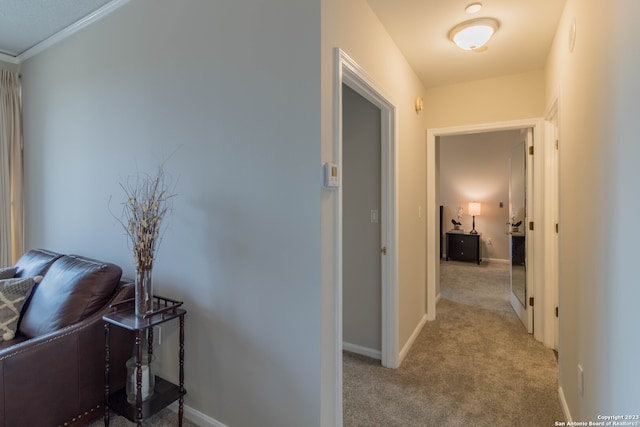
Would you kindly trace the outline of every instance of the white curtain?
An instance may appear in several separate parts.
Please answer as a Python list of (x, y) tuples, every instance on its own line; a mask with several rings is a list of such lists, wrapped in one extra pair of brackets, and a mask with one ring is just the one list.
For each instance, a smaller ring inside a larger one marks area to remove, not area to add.
[(0, 267), (13, 265), (21, 255), (23, 251), (23, 207), (22, 190), (23, 179), (21, 98), (20, 93), (20, 80), (18, 74), (5, 70), (0, 70)]

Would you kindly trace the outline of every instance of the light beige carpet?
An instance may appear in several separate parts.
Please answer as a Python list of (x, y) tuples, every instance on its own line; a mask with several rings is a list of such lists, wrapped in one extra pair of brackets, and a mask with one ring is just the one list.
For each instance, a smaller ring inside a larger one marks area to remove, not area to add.
[(437, 305), (437, 320), (426, 324), (399, 369), (383, 369), (376, 360), (346, 352), (343, 357), (344, 373), (344, 427), (362, 426), (452, 426), (502, 426), (535, 427), (553, 426), (556, 421), (564, 420), (558, 397), (557, 366), (553, 352), (534, 340), (525, 330), (509, 305), (508, 265), (491, 263), (474, 264), (449, 261), (441, 264), (441, 276), (442, 298)]

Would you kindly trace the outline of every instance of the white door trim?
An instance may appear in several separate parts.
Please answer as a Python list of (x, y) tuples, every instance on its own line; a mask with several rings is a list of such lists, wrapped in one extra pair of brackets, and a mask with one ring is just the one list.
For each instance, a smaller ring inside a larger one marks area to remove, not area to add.
[(545, 117), (545, 129), (546, 133), (545, 144), (545, 215), (549, 225), (546, 229), (545, 240), (545, 306), (547, 310), (547, 315), (553, 320), (545, 323), (544, 346), (558, 350), (558, 326), (559, 318), (555, 316), (555, 308), (559, 307), (558, 294), (559, 289), (558, 276), (558, 243), (559, 237), (554, 225), (558, 223), (559, 201), (558, 197), (559, 179), (559, 150), (555, 143), (559, 139), (558, 124), (558, 99), (556, 98), (552, 103)]
[[(529, 127), (521, 130), (521, 134), (524, 135), (524, 153), (522, 153), (525, 157), (525, 213), (524, 224), (526, 264), (525, 283), (525, 301), (521, 302), (515, 294), (513, 290), (513, 266), (511, 266), (511, 288), (510, 301), (513, 309), (527, 330), (530, 334), (534, 333), (534, 308), (529, 302), (529, 297), (534, 296), (533, 266), (531, 254), (534, 253), (534, 244), (532, 232), (529, 229), (529, 221), (533, 220), (534, 216), (534, 178), (533, 169), (535, 166), (530, 150), (534, 147), (534, 141), (533, 128)], [(509, 206), (512, 207), (512, 189), (510, 183), (509, 196)], [(512, 249), (512, 240), (510, 237), (510, 253)], [(511, 212), (506, 219), (510, 220)], [(514, 166), (510, 162), (510, 169)]]
[(532, 238), (533, 250), (528, 256), (528, 262), (532, 267), (533, 295), (535, 299), (535, 308), (537, 313), (545, 313), (534, 318), (534, 336), (538, 341), (543, 341), (545, 323), (554, 321), (547, 316), (551, 311), (545, 310), (544, 263), (544, 252), (543, 239), (545, 226), (544, 215), (544, 160), (544, 147), (545, 127), (543, 118), (531, 118), (528, 119), (440, 128), (427, 129), (427, 213), (427, 250), (427, 318), (433, 321), (436, 317), (436, 300), (437, 278), (439, 274), (439, 231), (436, 219), (438, 215), (438, 207), (436, 182), (436, 143), (437, 137), (529, 128), (533, 128), (535, 153), (539, 160), (534, 162), (533, 203), (533, 211), (528, 220), (535, 222), (535, 232), (529, 234)]
[[(335, 75), (334, 82), (334, 147), (338, 165), (342, 165), (342, 85), (345, 84), (376, 106), (381, 109), (381, 140), (382, 154), (381, 163), (382, 167), (381, 176), (382, 201), (381, 210), (381, 245), (387, 248), (387, 255), (382, 257), (381, 297), (382, 307), (382, 335), (381, 362), (384, 367), (396, 368), (399, 363), (398, 336), (398, 306), (397, 273), (398, 248), (397, 241), (397, 172), (396, 137), (398, 115), (397, 106), (385, 92), (358, 64), (339, 48), (334, 48)], [(342, 400), (342, 188), (339, 187), (336, 217), (337, 229), (335, 259), (337, 268), (335, 308), (337, 316), (336, 347), (338, 351), (336, 362), (339, 388), (336, 399)]]

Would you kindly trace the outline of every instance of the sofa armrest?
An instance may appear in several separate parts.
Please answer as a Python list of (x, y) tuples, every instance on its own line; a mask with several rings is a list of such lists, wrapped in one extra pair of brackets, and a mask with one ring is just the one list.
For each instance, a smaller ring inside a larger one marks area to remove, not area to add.
[[(19, 425), (58, 426), (93, 409), (103, 402), (105, 389), (104, 372), (105, 353), (104, 348), (105, 336), (102, 316), (109, 311), (109, 305), (132, 297), (134, 292), (132, 283), (122, 282), (112, 299), (102, 309), (82, 321), (51, 333), (24, 341), (0, 351), (0, 427)], [(131, 356), (134, 340), (133, 334), (121, 328), (111, 328), (110, 356), (112, 367), (110, 371), (111, 383), (114, 389), (124, 386), (126, 375), (125, 362)]]

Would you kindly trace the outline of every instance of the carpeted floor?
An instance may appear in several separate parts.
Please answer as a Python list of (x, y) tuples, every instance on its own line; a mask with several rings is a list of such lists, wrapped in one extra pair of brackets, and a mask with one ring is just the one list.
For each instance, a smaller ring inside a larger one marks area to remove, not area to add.
[(492, 426), (545, 427), (564, 420), (558, 397), (557, 366), (553, 351), (536, 342), (526, 331), (510, 307), (508, 264), (489, 263), (475, 264), (449, 261), (441, 264), (441, 299), (437, 306), (437, 320), (426, 324), (400, 368), (395, 370), (382, 368), (377, 360), (345, 352), (343, 357), (344, 373), (344, 427), (367, 426), (424, 426), (443, 427)]

